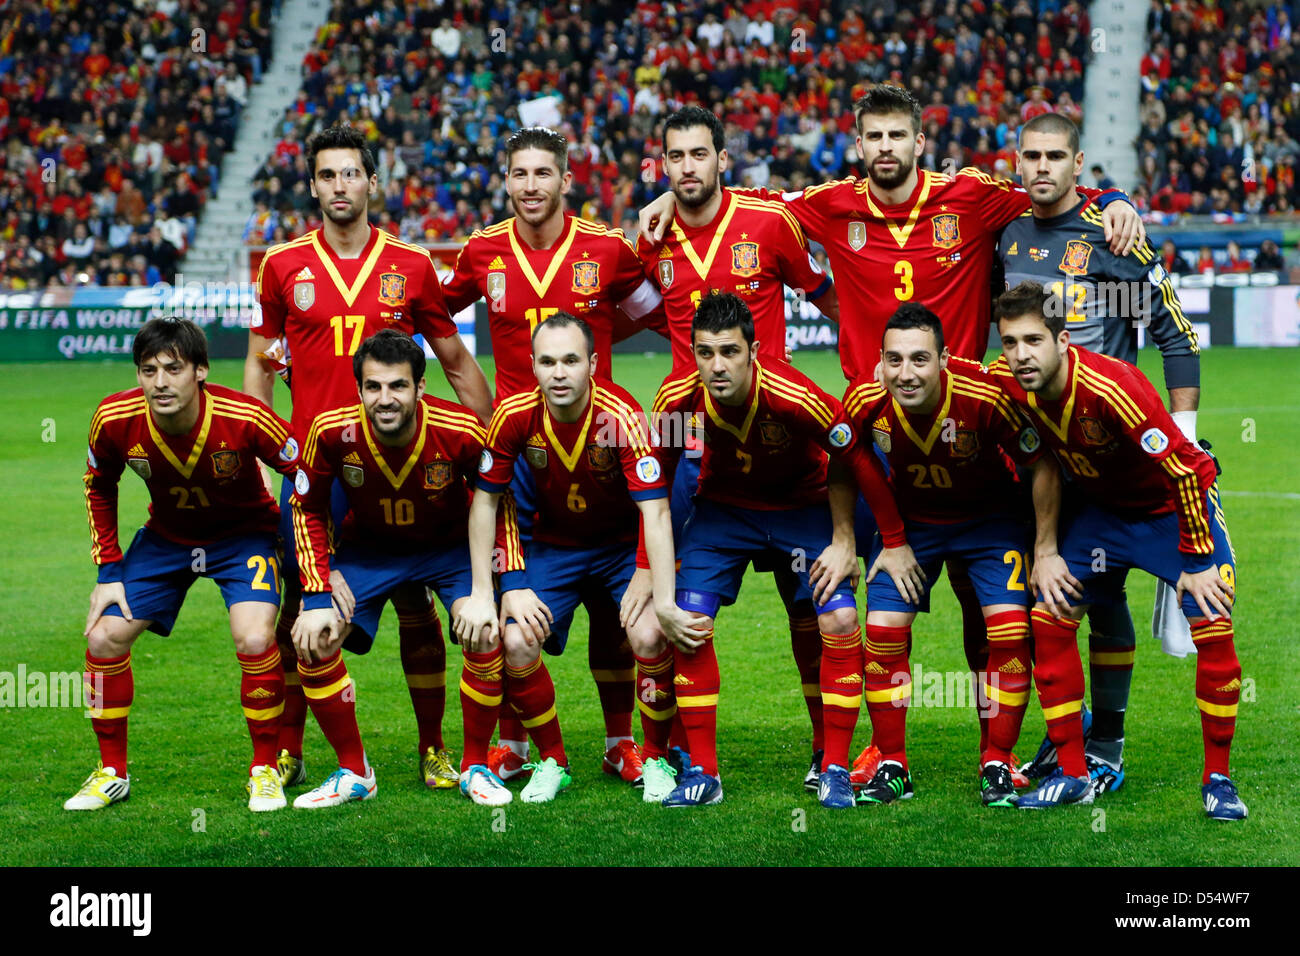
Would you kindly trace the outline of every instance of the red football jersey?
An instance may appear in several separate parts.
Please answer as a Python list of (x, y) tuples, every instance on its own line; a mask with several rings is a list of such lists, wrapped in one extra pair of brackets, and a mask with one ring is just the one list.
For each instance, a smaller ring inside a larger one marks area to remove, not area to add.
[(926, 415), (908, 413), (879, 382), (862, 380), (849, 386), (844, 403), (848, 414), (862, 436), (869, 434), (889, 463), (896, 502), (905, 520), (929, 523), (952, 523), (977, 519), (992, 512), (1017, 510), (1023, 489), (1007, 456), (1027, 466), (1040, 456), (1038, 437), (989, 374), (973, 363), (956, 359), (942, 372), (940, 405)]
[[(679, 447), (691, 421), (702, 427), (704, 447), (697, 493), (704, 498), (753, 510), (788, 510), (827, 502), (827, 455), (833, 455), (851, 470), (890, 548), (905, 543), (901, 520), (880, 465), (861, 443), (840, 402), (794, 368), (785, 364), (755, 362), (750, 392), (744, 404), (734, 407), (717, 404), (696, 371), (671, 375), (661, 386), (652, 409), (652, 420), (662, 441)], [(663, 459), (674, 466), (677, 457), (669, 452)]]
[(140, 387), (117, 393), (101, 401), (90, 425), (88, 467), (84, 478), (94, 561), (101, 566), (122, 560), (117, 527), (118, 479), (128, 466), (144, 480), (151, 496), (147, 528), (181, 545), (200, 546), (238, 535), (277, 531), (279, 508), (265, 490), (257, 459), (283, 474), (292, 475), (298, 466), (298, 444), (289, 437), (289, 426), (260, 402), (240, 392), (219, 385), (206, 384), (199, 390), (200, 412), (194, 428), (184, 436), (166, 435), (157, 428)]
[(650, 318), (662, 303), (657, 289), (645, 278), (639, 258), (630, 243), (619, 232), (568, 214), (559, 240), (552, 249), (534, 250), (518, 237), (514, 217), (473, 233), (458, 255), (455, 271), (443, 290), (453, 315), (480, 299), (487, 298), (497, 403), (511, 395), (532, 390), (537, 385), (531, 363), (531, 335), (536, 326), (557, 311), (566, 311), (585, 320), (592, 328), (601, 375), (608, 378), (612, 355), (613, 331), (618, 318), (617, 309), (634, 319)]
[[(1010, 182), (995, 180), (972, 166), (952, 175), (919, 169), (916, 189), (901, 205), (883, 206), (871, 195), (868, 179), (849, 178), (817, 185), (792, 193), (761, 192), (767, 198), (781, 197), (808, 237), (825, 247), (842, 303), (839, 351), (844, 374), (850, 381), (871, 376), (878, 361), (884, 326), (900, 304), (913, 300), (924, 304), (943, 319), (946, 342), (952, 354), (979, 361), (987, 351), (991, 318), (991, 277), (998, 232), (1031, 206), (1027, 192)], [(1090, 199), (1101, 191), (1079, 188)]]
[(551, 415), (539, 388), (507, 398), (497, 407), (487, 432), (487, 445), (478, 485), (486, 490), (504, 492), (512, 481), (516, 459), (522, 454), (534, 477), (538, 493), (538, 517), (533, 534), (539, 540), (568, 547), (596, 547), (615, 541), (637, 541), (639, 512), (636, 502), (667, 497), (667, 484), (651, 444), (642, 409), (625, 389), (607, 380), (595, 378), (584, 418), (574, 423), (557, 422)]
[(724, 186), (722, 203), (715, 218), (704, 227), (689, 227), (676, 217), (662, 243), (654, 249), (640, 239), (638, 247), (647, 274), (658, 281), (664, 300), (675, 371), (695, 368), (690, 345), (691, 326), (699, 300), (713, 290), (731, 292), (745, 300), (752, 313), (762, 359), (784, 363), (786, 338), (784, 286), (804, 290), (807, 301), (823, 295), (832, 281), (810, 255), (802, 229), (782, 204), (739, 193)]
[(1051, 402), (1023, 389), (1001, 356), (989, 369), (997, 382), (1016, 402), (1083, 491), (1101, 507), (1138, 522), (1177, 510), (1180, 530), (1180, 552), (1201, 555), (1213, 553), (1205, 494), (1217, 478), (1214, 460), (1181, 433), (1149, 380), (1132, 364), (1073, 346), (1068, 349), (1068, 379), (1061, 398)]
[(340, 538), (393, 549), (395, 554), (442, 545), (452, 545), (467, 538), (470, 489), (483, 450), (484, 430), (476, 416), (464, 407), (426, 394), (418, 406), (420, 421), (413, 441), (400, 449), (379, 443), (360, 402), (317, 415), (304, 445), (292, 503), (294, 532), (304, 593), (329, 593), (331, 537), (330, 498), (332, 481), (340, 478), (350, 506)]
[(292, 420), (295, 433), (302, 441), (317, 414), (358, 401), (351, 357), (365, 339), (383, 329), (392, 328), (430, 340), (456, 334), (457, 329), (450, 318), (433, 260), (427, 250), (400, 241), (383, 231), (372, 227), (370, 240), (357, 259), (339, 259), (318, 230), (268, 250), (259, 267), (257, 292), (262, 312), (251, 331), (269, 338), (286, 337), (292, 360)]

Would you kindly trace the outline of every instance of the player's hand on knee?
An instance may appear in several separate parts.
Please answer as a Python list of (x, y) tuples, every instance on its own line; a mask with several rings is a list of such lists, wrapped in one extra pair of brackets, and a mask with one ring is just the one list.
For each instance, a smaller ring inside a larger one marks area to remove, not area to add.
[(480, 594), (472, 594), (467, 598), (457, 602), (453, 609), (452, 626), (463, 648), (474, 653), (480, 653), (492, 647), (500, 632), (500, 624), (495, 604), (491, 598)]
[(626, 629), (639, 619), (642, 613), (651, 602), (653, 589), (651, 572), (647, 569), (638, 568), (634, 573), (625, 591), (620, 604), (620, 613), (619, 620), (620, 626)]
[(1102, 219), (1105, 237), (1113, 254), (1120, 257), (1126, 256), (1145, 239), (1146, 234), (1144, 225), (1135, 207), (1130, 202), (1118, 201), (1108, 205), (1102, 213)]
[(1195, 574), (1182, 571), (1176, 583), (1177, 594), (1180, 602), (1185, 593), (1191, 594), (1205, 617), (1211, 621), (1219, 617), (1230, 618), (1232, 605), (1235, 599), (1234, 589), (1219, 575), (1217, 568), (1213, 566)]
[(85, 629), (83, 636), (88, 638), (94, 625), (109, 607), (115, 605), (120, 609), (126, 621), (132, 621), (133, 618), (126, 599), (124, 584), (120, 582), (98, 583), (93, 590), (90, 599), (90, 606)]
[(855, 590), (861, 573), (854, 547), (842, 542), (833, 541), (815, 560), (809, 572), (809, 580), (813, 588), (813, 599), (815, 604), (820, 605), (830, 598), (843, 581), (848, 579)]
[(665, 640), (686, 653), (694, 653), (708, 637), (711, 627), (710, 619), (702, 615), (694, 614), (683, 609), (675, 603), (669, 603), (655, 608)]
[(895, 548), (884, 548), (873, 563), (866, 580), (869, 584), (879, 572), (886, 572), (894, 583), (901, 597), (910, 604), (919, 605), (925, 588), (926, 576), (918, 563), (910, 546), (906, 544)]
[(351, 623), (356, 604), (355, 597), (343, 575), (338, 570), (330, 570), (330, 582), (333, 607), (343, 622)]
[(1060, 619), (1065, 618), (1070, 607), (1068, 597), (1072, 597), (1077, 601), (1083, 597), (1080, 583), (1070, 572), (1067, 564), (1058, 552), (1052, 554), (1036, 554), (1030, 574), (1030, 586), (1053, 616)]
[(656, 245), (661, 242), (673, 217), (675, 209), (675, 197), (669, 190), (639, 211), (638, 222), (640, 237), (651, 244)]
[(509, 616), (519, 625), (525, 637), (534, 642), (542, 642), (549, 633), (553, 618), (549, 609), (529, 587), (503, 592), (501, 605), (503, 616)]
[(325, 657), (331, 640), (338, 632), (341, 627), (341, 622), (332, 607), (302, 611), (295, 622), (292, 634), (293, 644), (300, 659), (309, 664), (317, 663)]

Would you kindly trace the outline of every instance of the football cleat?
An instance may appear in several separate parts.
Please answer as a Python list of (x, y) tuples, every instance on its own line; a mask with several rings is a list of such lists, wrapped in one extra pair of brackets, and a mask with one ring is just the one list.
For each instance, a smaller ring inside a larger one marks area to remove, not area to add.
[(573, 780), (567, 767), (561, 767), (553, 757), (544, 759), (540, 763), (528, 764), (525, 768), (533, 771), (532, 776), (521, 792), (521, 799), (525, 802), (535, 803), (552, 801), (559, 792), (569, 787)]
[(814, 793), (820, 793), (819, 786), (820, 769), (824, 756), (824, 750), (814, 750), (812, 756), (811, 765), (803, 781), (804, 789)]
[(670, 765), (679, 777), (688, 772), (692, 766), (689, 752), (679, 747), (673, 746), (668, 749), (667, 759)]
[(624, 781), (638, 788), (642, 786), (644, 760), (640, 748), (633, 739), (624, 738), (606, 751), (602, 763), (602, 768), (605, 773), (618, 775)]
[(1007, 765), (1000, 762), (991, 762), (982, 768), (979, 779), (982, 803), (987, 807), (1014, 807), (1018, 799), (1010, 770)]
[(1125, 780), (1125, 774), (1122, 762), (1116, 767), (1091, 755), (1085, 754), (1085, 760), (1092, 784), (1094, 798), (1121, 788)]
[(1012, 780), (1013, 785), (1017, 789), (1026, 789), (1032, 786), (1032, 781), (1019, 769), (1020, 763), (1014, 753), (1011, 753), (1008, 767)]
[(339, 768), (327, 777), (323, 783), (312, 790), (298, 796), (292, 805), (297, 809), (317, 809), (339, 805), (347, 802), (372, 799), (377, 794), (377, 783), (373, 768), (370, 768), (368, 775), (364, 777), (344, 768)]
[(489, 748), (487, 766), (490, 771), (503, 781), (531, 773), (527, 760), (527, 749), (523, 755), (518, 754), (506, 745), (500, 745)]
[(661, 803), (676, 788), (677, 771), (673, 769), (665, 757), (651, 759), (644, 762), (643, 773), (643, 801), (649, 803)]
[(512, 802), (513, 797), (499, 777), (482, 764), (475, 764), (460, 774), (458, 779), (460, 791), (477, 805), (492, 806), (500, 806)]
[(881, 753), (875, 745), (871, 743), (855, 760), (850, 773), (850, 780), (855, 789), (860, 789), (866, 786), (872, 780), (880, 763)]
[(1248, 809), (1239, 796), (1235, 786), (1229, 778), (1221, 774), (1215, 773), (1210, 776), (1210, 782), (1202, 786), (1202, 795), (1206, 813), (1212, 820), (1242, 820), (1248, 816)]
[(125, 778), (117, 777), (115, 767), (105, 767), (101, 764), (86, 780), (77, 793), (62, 804), (65, 810), (99, 810), (112, 804), (128, 799), (130, 790), (129, 775)]
[(821, 806), (830, 809), (851, 809), (854, 805), (854, 793), (847, 769), (837, 764), (832, 764), (823, 772), (819, 774), (818, 789), (818, 798)]
[(866, 786), (858, 793), (857, 801), (863, 804), (887, 804), (899, 800), (911, 798), (914, 794), (910, 773), (899, 761), (880, 761), (875, 773)]
[(248, 804), (249, 810), (255, 812), (266, 812), (284, 808), (287, 804), (280, 777), (278, 766), (258, 765), (251, 768), (249, 779), (246, 784), (246, 791), (249, 797)]
[(669, 795), (660, 804), (665, 807), (690, 807), (710, 805), (720, 803), (724, 797), (720, 777), (705, 774), (699, 766), (694, 766), (688, 770), (681, 781)]
[(455, 767), (452, 753), (447, 749), (436, 750), (431, 745), (420, 758), (420, 774), (426, 786), (437, 789), (451, 789), (458, 785), (460, 775)]
[[(1058, 765), (1057, 751), (1049, 736), (1045, 736), (1033, 759), (1019, 768), (1019, 772), (1032, 781), (1050, 776)], [(1092, 715), (1085, 705), (1080, 709), (1085, 749), (1091, 738)]]
[(307, 780), (305, 764), (301, 756), (292, 756), (287, 749), (280, 749), (276, 764), (282, 786), (286, 788), (305, 784)]
[(1094, 798), (1091, 780), (1067, 775), (1058, 765), (1055, 770), (1042, 781), (1036, 790), (1020, 796), (1017, 802), (1018, 808), (1035, 810), (1070, 804), (1091, 804)]

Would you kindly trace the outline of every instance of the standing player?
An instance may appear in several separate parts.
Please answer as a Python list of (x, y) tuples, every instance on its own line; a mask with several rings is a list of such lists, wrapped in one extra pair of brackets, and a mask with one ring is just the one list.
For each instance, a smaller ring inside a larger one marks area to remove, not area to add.
[[(1029, 528), (1024, 519), (1024, 491), (1007, 456), (1039, 469), (1055, 469), (1055, 463), (1036, 454), (1040, 441), (985, 370), (963, 359), (950, 360), (939, 317), (917, 302), (901, 306), (887, 324), (883, 339), (882, 384), (870, 379), (850, 385), (844, 408), (861, 436), (869, 434), (889, 466), (893, 488), (909, 542), (928, 580), (934, 580), (944, 560), (955, 557), (968, 568), (987, 629), (990, 654), (981, 678), (981, 703), (989, 712), (988, 744), (981, 756), (980, 789), (984, 806), (1014, 807), (1016, 796), (1011, 774), (1011, 750), (1019, 734), (1030, 685), (1029, 621), (1026, 577)], [(865, 693), (881, 763), (858, 799), (863, 803), (887, 803), (913, 795), (905, 748), (905, 725), (911, 682), (908, 660), (912, 625), (918, 611), (928, 611), (928, 582), (918, 603), (901, 600), (890, 580), (878, 575), (867, 590)]]
[[(223, 593), (241, 672), (241, 702), (254, 747), (247, 786), (250, 811), (270, 811), (286, 806), (274, 761), (284, 690), (284, 674), (274, 634), (280, 591), (276, 506), (263, 484), (257, 460), (284, 474), (293, 474), (298, 457), (286, 424), (261, 403), (231, 389), (208, 384), (207, 342), (201, 329), (188, 319), (150, 319), (134, 338), (133, 353), (139, 387), (107, 397), (99, 406), (91, 422), (85, 484), (94, 562), (100, 567), (87, 618), (86, 686), (93, 698), (92, 725), (99, 742), (100, 765), (64, 807), (69, 810), (97, 810), (128, 797), (127, 724), (134, 693), (131, 647), (145, 629), (167, 636), (171, 631), (189, 587), (199, 575), (213, 579)], [(117, 501), (119, 477), (128, 466), (145, 481), (151, 497), (150, 516), (123, 557), (118, 541)]]
[[(886, 322), (902, 302), (919, 301), (941, 317), (952, 355), (980, 361), (989, 347), (991, 275), (997, 232), (1030, 206), (1025, 190), (969, 167), (950, 173), (917, 169), (916, 161), (924, 152), (920, 104), (905, 89), (879, 84), (854, 103), (857, 152), (865, 167), (866, 179), (850, 177), (792, 193), (758, 192), (765, 198), (780, 199), (810, 239), (825, 247), (833, 275), (850, 304), (841, 321), (839, 351), (842, 368), (848, 382), (871, 376), (880, 359), (880, 344)], [(987, 663), (984, 621), (974, 592), (960, 568), (949, 567), (949, 579), (962, 606), (965, 650), (972, 671), (980, 671)], [(1144, 236), (1141, 220), (1132, 206), (1121, 202), (1103, 213), (1113, 250), (1125, 254)], [(666, 195), (641, 211), (641, 229), (656, 239), (664, 233), (674, 200)], [(874, 772), (877, 755), (870, 747), (854, 764), (854, 783), (865, 783)], [(1079, 190), (1102, 204), (1125, 198), (1122, 193)], [(981, 751), (987, 746), (987, 725), (981, 720)], [(858, 535), (864, 547), (870, 535)]]
[[(637, 255), (622, 234), (573, 215), (563, 207), (573, 174), (568, 170), (568, 143), (560, 133), (540, 126), (516, 130), (506, 141), (507, 190), (515, 216), (474, 233), (462, 248), (444, 291), (453, 315), (483, 297), (488, 303), (497, 402), (537, 387), (530, 361), (532, 334), (542, 321), (561, 310), (582, 318), (592, 330), (596, 353), (606, 365), (596, 373), (608, 379), (615, 329), (636, 323), (662, 331), (663, 313), (659, 292), (644, 276)], [(599, 692), (606, 733), (603, 769), (639, 787), (643, 760), (632, 736), (636, 661), (619, 620), (618, 608), (599, 587), (583, 598), (589, 614), (588, 665)], [(528, 755), (527, 735), (506, 707), (503, 716), (499, 747), (493, 750), (491, 765), (505, 780), (521, 774)], [(532, 475), (521, 459), (512, 488), (524, 537), (528, 535), (538, 501)], [(561, 618), (555, 629), (567, 633), (570, 621)]]
[[(265, 356), (276, 353), (279, 339), (284, 338), (292, 363), (293, 433), (300, 445), (316, 415), (355, 400), (352, 357), (363, 340), (387, 327), (426, 337), (461, 401), (486, 422), (492, 406), (482, 371), (465, 348), (448, 313), (432, 258), (426, 250), (399, 241), (367, 222), (367, 203), (378, 191), (375, 161), (361, 132), (339, 124), (311, 137), (306, 153), (312, 195), (320, 201), (324, 225), (302, 237), (268, 250), (259, 269), (257, 287), (262, 316), (251, 330), (244, 376), (244, 391), (271, 405), (276, 364)], [(458, 778), (440, 734), (445, 698), (445, 648), (438, 618), (423, 587), (407, 587), (392, 595), (398, 612), (401, 658), (417, 719), (421, 776), (430, 787), (454, 787)], [(286, 786), (306, 781), (301, 756), (307, 703), (295, 674), (289, 675), (278, 762)], [(286, 660), (290, 659), (290, 635), (299, 604), (296, 549), (286, 551), (285, 576), (290, 585), (276, 635)], [(288, 498), (292, 490), (286, 482), (281, 488), (282, 536), (290, 542)], [(344, 498), (341, 487), (335, 491), (334, 520), (341, 523)]]
[[(638, 405), (625, 389), (592, 374), (597, 362), (590, 328), (580, 319), (561, 311), (542, 321), (532, 335), (536, 389), (510, 397), (498, 407), (491, 422), (471, 518), (471, 558), (484, 580), (491, 557), (493, 524), (499, 496), (510, 486), (520, 457), (534, 475), (538, 498), (537, 521), (526, 547), (525, 570), (501, 575), (507, 699), (537, 744), (540, 760), (521, 796), (527, 802), (547, 802), (571, 782), (557, 713), (555, 689), (540, 653), (563, 653), (566, 634), (550, 632), (549, 621), (566, 617), (577, 606), (584, 582), (603, 587), (615, 602), (623, 602), (636, 568), (638, 510), (644, 519), (646, 549), (654, 581), (655, 615), (644, 608), (627, 622), (628, 638), (636, 655), (645, 758), (643, 800), (658, 803), (672, 791), (674, 774), (666, 760), (671, 721), (676, 711), (671, 655), (659, 622), (674, 639), (695, 644), (691, 633), (703, 620), (689, 617), (673, 603), (673, 545), (666, 486)], [(491, 600), (484, 592), (463, 615), (469, 626), (496, 623)]]
[[(352, 358), (361, 402), (324, 412), (315, 418), (304, 446), (292, 504), (294, 534), (299, 545), (303, 607), (293, 633), (304, 689), (324, 734), (338, 755), (339, 767), (320, 786), (293, 801), (296, 808), (315, 809), (373, 797), (378, 786), (365, 755), (355, 716), (355, 691), (340, 652), (346, 638), (350, 650), (365, 654), (374, 640), (383, 606), (394, 587), (411, 582), (432, 587), (454, 619), (470, 594), (471, 584), (467, 538), (469, 487), (483, 451), (484, 430), (473, 414), (461, 406), (425, 395), (425, 353), (408, 335), (385, 329), (363, 343)], [(477, 802), (509, 803), (509, 794), (489, 777), (470, 772), (483, 764), (500, 701), (500, 645), (480, 655), (466, 653), (461, 691), (465, 746), (459, 778), (464, 792)], [(350, 510), (337, 552), (330, 556), (331, 487), (338, 478), (344, 485)]]
[[(878, 463), (858, 440), (839, 402), (793, 368), (781, 363), (762, 363), (750, 309), (739, 296), (714, 292), (702, 300), (692, 324), (695, 370), (669, 376), (656, 396), (652, 417), (661, 436), (683, 436), (684, 422), (699, 414), (704, 445), (696, 504), (680, 544), (677, 605), (707, 617), (708, 636), (696, 650), (674, 649), (678, 706), (695, 762), (663, 805), (697, 807), (723, 799), (716, 753), (716, 720), (720, 679), (712, 638), (713, 622), (721, 605), (734, 603), (745, 568), (754, 556), (768, 556), (799, 568), (795, 599), (813, 602), (822, 643), (819, 677), (825, 726), (825, 751), (819, 775), (819, 799), (824, 807), (847, 808), (854, 804), (846, 761), (861, 702), (863, 652), (853, 588), (858, 572), (853, 543), (851, 493), (828, 496), (828, 453), (839, 467), (849, 470), (878, 518), (886, 546), (867, 578), (882, 570), (891, 575), (901, 592), (916, 602), (922, 585), (921, 572), (905, 542), (902, 524)], [(800, 556), (819, 555), (806, 570)]]
[[(715, 290), (737, 295), (749, 306), (764, 359), (785, 364), (785, 285), (800, 290), (835, 322), (840, 314), (832, 281), (811, 257), (799, 226), (781, 204), (752, 197), (720, 185), (728, 164), (722, 124), (713, 113), (698, 107), (685, 107), (670, 115), (664, 124), (665, 166), (679, 213), (661, 244), (640, 243), (647, 274), (656, 279), (662, 291), (672, 347), (674, 372), (688, 372), (695, 367), (691, 347), (692, 320), (703, 297)], [(788, 615), (792, 649), (813, 731), (812, 759), (803, 784), (814, 791), (822, 762), (824, 733), (819, 675), (821, 646), (816, 613), (808, 602), (797, 602), (798, 578), (782, 561), (771, 568)], [(674, 532), (680, 540), (698, 479), (698, 457), (684, 456), (673, 489)]]
[(1081, 715), (1084, 676), (1077, 648), (1077, 624), (1096, 595), (1113, 591), (1127, 569), (1138, 566), (1175, 587), (1197, 648), (1195, 696), (1200, 711), (1205, 755), (1202, 778), (1202, 801), (1213, 819), (1244, 819), (1248, 812), (1229, 776), (1229, 756), (1241, 685), (1231, 612), (1235, 596), (1235, 563), (1219, 501), (1215, 461), (1180, 432), (1150, 382), (1131, 364), (1069, 345), (1063, 305), (1036, 283), (1024, 282), (1000, 296), (996, 305), (1004, 356), (990, 369), (1002, 387), (1016, 401), (1089, 501), (1067, 526), (1057, 548), (1056, 524), (1040, 508), (1032, 581), (1039, 598), (1032, 615), (1038, 693), (1060, 764), (1035, 792), (1020, 797), (1020, 808), (1034, 809), (1094, 799), (1084, 756)]
[[(1008, 289), (1026, 280), (1039, 282), (1066, 304), (1065, 322), (1075, 346), (1137, 363), (1137, 326), (1143, 325), (1161, 350), (1172, 418), (1193, 443), (1199, 394), (1199, 351), (1196, 334), (1182, 311), (1177, 293), (1149, 242), (1143, 241), (1126, 256), (1117, 256), (1104, 244), (1101, 214), (1077, 195), (1075, 183), (1084, 165), (1077, 127), (1067, 118), (1051, 112), (1028, 121), (1019, 132), (1018, 169), (1030, 197), (1032, 214), (1023, 214), (1006, 226), (998, 247)], [(1121, 787), (1126, 776), (1123, 767), (1124, 724), (1137, 639), (1122, 588), (1117, 602), (1099, 600), (1089, 609), (1090, 686), (1093, 708), (1085, 755), (1097, 795)], [(1184, 655), (1191, 647), (1190, 634), (1172, 591), (1162, 581), (1157, 584), (1157, 618)], [(1054, 749), (1046, 738), (1035, 759), (1023, 769), (1032, 779), (1048, 775), (1056, 764)], [(1160, 614), (1167, 601), (1168, 615)]]

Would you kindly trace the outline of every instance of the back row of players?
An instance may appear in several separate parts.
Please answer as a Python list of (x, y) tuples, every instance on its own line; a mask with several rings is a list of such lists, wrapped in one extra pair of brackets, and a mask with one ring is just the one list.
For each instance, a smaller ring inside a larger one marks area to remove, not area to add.
[[(716, 117), (687, 107), (665, 123), (665, 166), (673, 194), (645, 211), (639, 251), (615, 233), (564, 213), (566, 142), (551, 130), (521, 129), (506, 144), (513, 218), (472, 236), (443, 288), (427, 252), (369, 227), (363, 212), (378, 183), (364, 139), (345, 126), (317, 134), (307, 156), (325, 226), (268, 253), (259, 274), (262, 323), (251, 334), (245, 392), (207, 386), (202, 335), (182, 321), (151, 323), (135, 341), (140, 388), (106, 398), (92, 423), (87, 492), (99, 579), (88, 620), (87, 682), (97, 696), (101, 765), (66, 807), (95, 810), (125, 797), (131, 642), (146, 628), (166, 634), (195, 575), (215, 577), (229, 606), (254, 754), (248, 785), (251, 809), (283, 807), (283, 787), (303, 782), (302, 729), (309, 706), (338, 755), (339, 769), (294, 805), (319, 808), (375, 794), (341, 648), (368, 650), (384, 602), (397, 605), (403, 662), (420, 732), (421, 775), (429, 786), (457, 786), (479, 804), (509, 801), (503, 779), (532, 770), (523, 800), (550, 801), (571, 782), (550, 678), (539, 650), (562, 651), (577, 602), (592, 613), (590, 650), (606, 722), (604, 769), (642, 787), (645, 800), (686, 807), (721, 800), (715, 743), (719, 680), (712, 625), (751, 558), (776, 572), (813, 730), (814, 760), (804, 781), (829, 808), (892, 801), (913, 792), (904, 743), (911, 624), (944, 560), (963, 607), (967, 654), (990, 703), (981, 716), (981, 791), (986, 805), (1034, 807), (1082, 801), (1123, 783), (1123, 720), (1135, 641), (1122, 594), (1124, 570), (1142, 566), (1177, 589), (1198, 651), (1196, 684), (1206, 749), (1202, 797), (1212, 817), (1244, 817), (1227, 764), (1240, 680), (1231, 627), (1233, 568), (1209, 459), (1132, 365), (1070, 345), (1077, 338), (1136, 357), (1134, 326), (1104, 312), (1103, 281), (1134, 278), (1157, 291), (1144, 322), (1163, 351), (1175, 414), (1195, 411), (1196, 340), (1127, 203), (1075, 186), (1082, 159), (1073, 125), (1049, 115), (1022, 128), (1020, 166), (1027, 191), (967, 169), (953, 176), (920, 170), (919, 108), (903, 90), (880, 86), (854, 105), (867, 176), (782, 195), (720, 187), (727, 159)], [(783, 284), (841, 323), (840, 355), (850, 386), (844, 405), (785, 363)], [(611, 343), (639, 325), (668, 333), (675, 363), (652, 408), (657, 437), (631, 396), (607, 378)], [(462, 646), (463, 755), (458, 772), (441, 738), (446, 653), (426, 584), (445, 602)], [(1034, 768), (1048, 779), (1017, 799), (1012, 755), (1034, 668), (1049, 732)], [(152, 517), (124, 558), (116, 542), (115, 481), (128, 465), (150, 484)], [(483, 295), (488, 301), (498, 403), (448, 317)], [(987, 343), (993, 247), (1003, 227), (1006, 273), (1048, 281), (1018, 285), (997, 303), (1005, 356), (988, 371), (976, 364)], [(1093, 630), (1093, 722), (1085, 753), (1082, 666), (1073, 640), (1083, 608), (1095, 603), (1111, 611)], [(285, 598), (279, 626), (274, 507), (253, 459), (295, 477), (284, 484)], [(403, 333), (424, 335), (463, 404), (423, 396), (424, 353)], [(806, 234), (823, 245), (852, 306), (841, 313), (831, 281), (808, 254)], [(268, 410), (277, 365), (294, 391), (291, 426)], [(864, 695), (874, 740), (849, 770), (849, 745)], [(870, 562), (865, 636), (853, 597), (859, 547)], [(1031, 486), (1037, 539), (1017, 506)], [(633, 700), (642, 717), (643, 749), (630, 740)], [(1087, 505), (1062, 491), (1060, 462)], [(1106, 547), (1108, 574), (1093, 573), (1095, 547)], [(791, 554), (819, 556), (802, 571)], [(501, 717), (501, 747), (487, 746)], [(540, 757), (525, 766), (530, 735)]]

